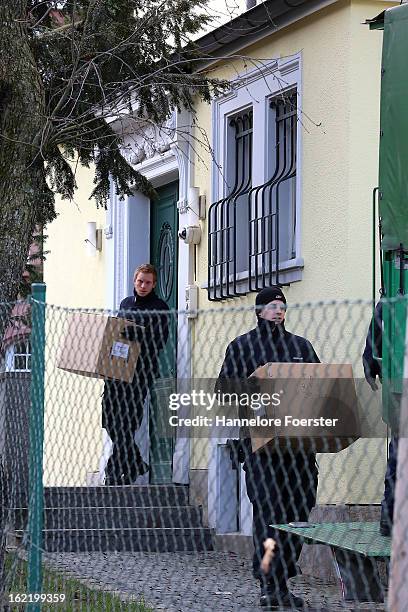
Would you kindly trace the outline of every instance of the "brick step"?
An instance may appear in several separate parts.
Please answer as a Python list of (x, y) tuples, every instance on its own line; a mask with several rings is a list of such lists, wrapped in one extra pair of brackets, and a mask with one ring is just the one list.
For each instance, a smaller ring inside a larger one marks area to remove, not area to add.
[(45, 487), (44, 492), (44, 506), (53, 508), (94, 507), (110, 507), (177, 506), (185, 506), (189, 505), (188, 485), (166, 485), (148, 485), (114, 486), (76, 487)]
[[(195, 506), (154, 506), (150, 507), (92, 507), (44, 508), (44, 529), (84, 529), (135, 528), (161, 528), (202, 527), (202, 509)], [(24, 530), (28, 522), (28, 509), (15, 509), (14, 514), (14, 525), (16, 530)]]
[[(200, 552), (213, 550), (212, 530), (208, 528), (131, 528), (98, 530), (94, 529), (47, 529), (43, 531), (43, 549), (47, 552), (166, 552), (195, 551)], [(17, 538), (23, 538), (22, 530), (14, 532)]]

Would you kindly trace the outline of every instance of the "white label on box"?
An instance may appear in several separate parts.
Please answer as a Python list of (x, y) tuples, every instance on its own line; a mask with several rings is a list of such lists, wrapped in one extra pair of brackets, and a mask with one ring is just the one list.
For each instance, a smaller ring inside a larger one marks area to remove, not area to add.
[(126, 360), (128, 359), (129, 349), (129, 345), (121, 342), (116, 342), (113, 343), (113, 344), (111, 352), (111, 356), (122, 358)]

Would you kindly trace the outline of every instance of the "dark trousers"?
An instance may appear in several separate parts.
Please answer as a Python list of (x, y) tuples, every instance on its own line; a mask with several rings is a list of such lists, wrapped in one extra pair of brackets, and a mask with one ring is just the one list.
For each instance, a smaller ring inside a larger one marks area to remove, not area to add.
[(113, 444), (112, 454), (108, 461), (105, 472), (108, 479), (119, 484), (132, 484), (139, 474), (139, 467), (144, 463), (138, 447), (134, 440), (135, 431), (140, 427), (143, 418), (144, 404), (150, 385), (150, 380), (137, 379), (134, 384), (124, 384), (119, 382), (111, 381), (105, 384), (103, 403), (103, 426), (106, 430)]
[(381, 522), (385, 525), (389, 526), (393, 524), (394, 507), (395, 495), (395, 491), (397, 472), (398, 439), (398, 438), (394, 435), (389, 442), (389, 453), (384, 484), (384, 497), (381, 504)]
[[(270, 524), (280, 524), (295, 521), (307, 521), (311, 510), (315, 504), (318, 479), (318, 471), (314, 454), (307, 454), (303, 452), (261, 452), (250, 454), (244, 465), (248, 495), (253, 507), (253, 537), (255, 550), (253, 560), (253, 575), (263, 584), (267, 583), (269, 592), (283, 593), (287, 590), (286, 581), (297, 574), (296, 564), (303, 544), (297, 537), (269, 527)], [(265, 575), (260, 568), (260, 563), (265, 551), (263, 543), (266, 538), (273, 538), (277, 544), (269, 573)]]

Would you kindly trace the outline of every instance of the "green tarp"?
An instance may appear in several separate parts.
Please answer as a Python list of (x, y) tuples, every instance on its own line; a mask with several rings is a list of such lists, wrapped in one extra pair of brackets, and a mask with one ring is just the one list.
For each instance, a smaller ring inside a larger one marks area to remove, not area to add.
[(292, 527), (288, 524), (271, 525), (274, 528), (300, 536), (306, 543), (320, 543), (343, 549), (348, 550), (370, 557), (376, 557), (385, 558), (391, 556), (391, 538), (380, 535), (379, 522), (349, 522), (347, 523), (311, 523), (309, 527)]
[(384, 20), (384, 32), (382, 66), (381, 111), (380, 166), (379, 177), (380, 199), (379, 209), (382, 220), (382, 228), (384, 235), (382, 246), (384, 250), (398, 249), (401, 242), (406, 250), (408, 246), (408, 5), (404, 4), (385, 11)]

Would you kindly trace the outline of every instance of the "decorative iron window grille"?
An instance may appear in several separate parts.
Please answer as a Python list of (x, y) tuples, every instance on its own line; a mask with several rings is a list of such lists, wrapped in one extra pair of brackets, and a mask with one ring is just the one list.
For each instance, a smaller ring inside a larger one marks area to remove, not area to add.
[(252, 155), (253, 115), (251, 109), (229, 119), (228, 131), (228, 149), (230, 153), (226, 160), (226, 181), (229, 185), (227, 196), (209, 207), (209, 266), (208, 289), (209, 299), (216, 300), (238, 295), (237, 280), (237, 274), (239, 270), (237, 259), (245, 252), (238, 243), (238, 237), (246, 239), (248, 234), (247, 230), (249, 219), (246, 197), (251, 188), (252, 178)]
[[(234, 147), (228, 146), (227, 172), (227, 182), (233, 185), (226, 197), (211, 205), (208, 214), (208, 296), (211, 301), (239, 296), (275, 284), (280, 284), (280, 263), (295, 258), (296, 199), (297, 93), (293, 90), (274, 97), (270, 101), (268, 128), (269, 149), (267, 163), (269, 179), (261, 185), (252, 188), (253, 141), (252, 112), (247, 111), (230, 119), (229, 128), (234, 130)], [(239, 280), (244, 277), (249, 279), (244, 291), (239, 288)], [(228, 177), (233, 175), (233, 180), (229, 182)]]

